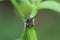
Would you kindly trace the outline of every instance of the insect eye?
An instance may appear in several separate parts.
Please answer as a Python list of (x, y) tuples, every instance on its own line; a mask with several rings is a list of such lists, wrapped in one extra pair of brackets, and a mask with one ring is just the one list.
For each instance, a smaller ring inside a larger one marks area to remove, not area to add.
[(28, 17), (27, 22), (31, 22), (32, 20), (33, 19), (29, 18)]

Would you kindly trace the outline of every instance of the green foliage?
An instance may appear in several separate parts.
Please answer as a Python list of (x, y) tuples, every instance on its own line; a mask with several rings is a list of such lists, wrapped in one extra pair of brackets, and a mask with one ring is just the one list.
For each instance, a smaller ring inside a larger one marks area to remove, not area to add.
[[(39, 5), (41, 1), (42, 0), (30, 0), (32, 1), (27, 0), (23, 1), (25, 0), (18, 0), (20, 1), (15, 0), (11, 0), (12, 4), (14, 5), (18, 12), (20, 16), (25, 17), (27, 13), (28, 14), (32, 14), (33, 12), (34, 16), (29, 16), (31, 17), (33, 17), (37, 14), (34, 12), (37, 11)], [(34, 11), (34, 10), (35, 10), (36, 11)]]
[(37, 38), (35, 30), (32, 26), (31, 28), (26, 29), (23, 35), (21, 35), (23, 36), (17, 39), (18, 40), (37, 40)]
[[(47, 1), (41, 2), (41, 0), (29, 0), (31, 1), (27, 0), (21, 0), (17, 1), (15, 0), (11, 0), (11, 1), (19, 13), (20, 16), (25, 17), (25, 14), (29, 14), (30, 12), (30, 18), (34, 17), (37, 13), (38, 10), (45, 9), (50, 9), (56, 11), (60, 13), (60, 3), (58, 3), (55, 1)], [(25, 32), (24, 32), (22, 37), (17, 39), (18, 40), (37, 40), (37, 38), (35, 30), (32, 26), (31, 28), (26, 29)], [(25, 22), (27, 21), (23, 19), (24, 23)], [(24, 26), (25, 26), (25, 25), (24, 24)]]
[[(28, 0), (25, 1), (21, 0), (19, 1), (15, 0), (11, 0), (12, 4), (14, 5), (20, 16), (25, 17), (25, 14), (30, 13), (30, 12), (32, 8), (32, 7)], [(23, 20), (24, 22), (24, 19)]]
[(33, 28), (28, 28), (27, 30), (27, 34), (28, 40), (37, 40), (37, 38), (36, 33), (34, 28), (32, 27)]
[(41, 2), (39, 6), (41, 10), (42, 9), (50, 9), (56, 11), (60, 13), (60, 3), (59, 3), (55, 1), (43, 1), (45, 2)]
[(60, 0), (45, 0), (48, 1), (55, 1), (60, 3)]

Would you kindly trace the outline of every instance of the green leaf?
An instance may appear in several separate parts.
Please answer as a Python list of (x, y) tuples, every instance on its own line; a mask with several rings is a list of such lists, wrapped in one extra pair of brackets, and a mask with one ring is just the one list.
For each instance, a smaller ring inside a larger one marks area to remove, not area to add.
[(23, 35), (21, 36), (23, 37), (19, 37), (18, 39), (15, 40), (37, 40), (37, 38), (35, 30), (32, 26), (31, 28), (26, 29)]
[(60, 13), (60, 3), (59, 3), (55, 1), (43, 1), (45, 2), (41, 2), (39, 6), (39, 9), (50, 9), (56, 11)]
[(35, 29), (32, 27), (27, 29), (27, 34), (28, 40), (38, 40), (36, 34)]
[(26, 31), (21, 35), (22, 36), (15, 40), (27, 40), (27, 31)]
[(37, 5), (42, 1), (40, 0), (30, 0), (32, 4)]
[(32, 11), (32, 6), (29, 2), (28, 0), (18, 0), (20, 1), (15, 0), (11, 0), (11, 2), (14, 6), (21, 17), (21, 18), (24, 22), (26, 20), (24, 19), (29, 13), (30, 15), (31, 9)]
[(24, 16), (29, 13), (31, 9), (32, 6), (31, 5), (28, 0), (24, 1), (25, 0), (18, 0), (20, 1), (15, 0), (11, 0), (12, 3), (18, 12), (20, 16), (26, 17)]
[(34, 9), (36, 8), (32, 9), (32, 11), (30, 15), (30, 18), (32, 18), (36, 16), (37, 14), (38, 9)]
[[(20, 12), (19, 12), (20, 8), (19, 3), (16, 2), (16, 0), (11, 0), (12, 3), (18, 12), (19, 13), (22, 13)], [(21, 14), (21, 16), (25, 16), (22, 14)]]

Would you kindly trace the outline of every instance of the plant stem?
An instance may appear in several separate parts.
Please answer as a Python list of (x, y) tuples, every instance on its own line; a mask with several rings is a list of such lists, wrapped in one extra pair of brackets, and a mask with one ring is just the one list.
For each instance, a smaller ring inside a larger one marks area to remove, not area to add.
[[(30, 27), (26, 28), (26, 25), (24, 25), (25, 27), (24, 39), (27, 40), (37, 40), (36, 32), (34, 28), (35, 27)], [(26, 24), (26, 23), (27, 22), (23, 23)]]
[(29, 28), (27, 30), (27, 34), (28, 40), (37, 40), (36, 32), (35, 31), (34, 27)]
[(36, 32), (34, 28), (35, 27), (28, 27), (27, 29), (25, 23), (26, 25), (26, 20), (24, 23), (25, 28), (24, 32), (21, 37), (16, 40), (37, 40)]

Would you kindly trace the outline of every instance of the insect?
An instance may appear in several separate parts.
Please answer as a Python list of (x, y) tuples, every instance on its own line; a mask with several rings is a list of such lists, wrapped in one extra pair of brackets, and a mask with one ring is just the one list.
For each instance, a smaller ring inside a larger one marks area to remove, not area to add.
[(26, 21), (26, 28), (31, 27), (33, 27), (34, 23), (33, 25), (33, 19), (31, 18), (27, 18)]
[(20, 16), (25, 19), (26, 19), (26, 28), (33, 27), (34, 26), (34, 22), (33, 19), (36, 18), (37, 14), (36, 16), (32, 18), (28, 17), (24, 17)]
[(36, 18), (37, 14), (36, 16), (32, 18), (28, 17), (24, 19), (26, 19), (26, 28), (33, 27), (34, 26), (34, 22), (33, 19)]

